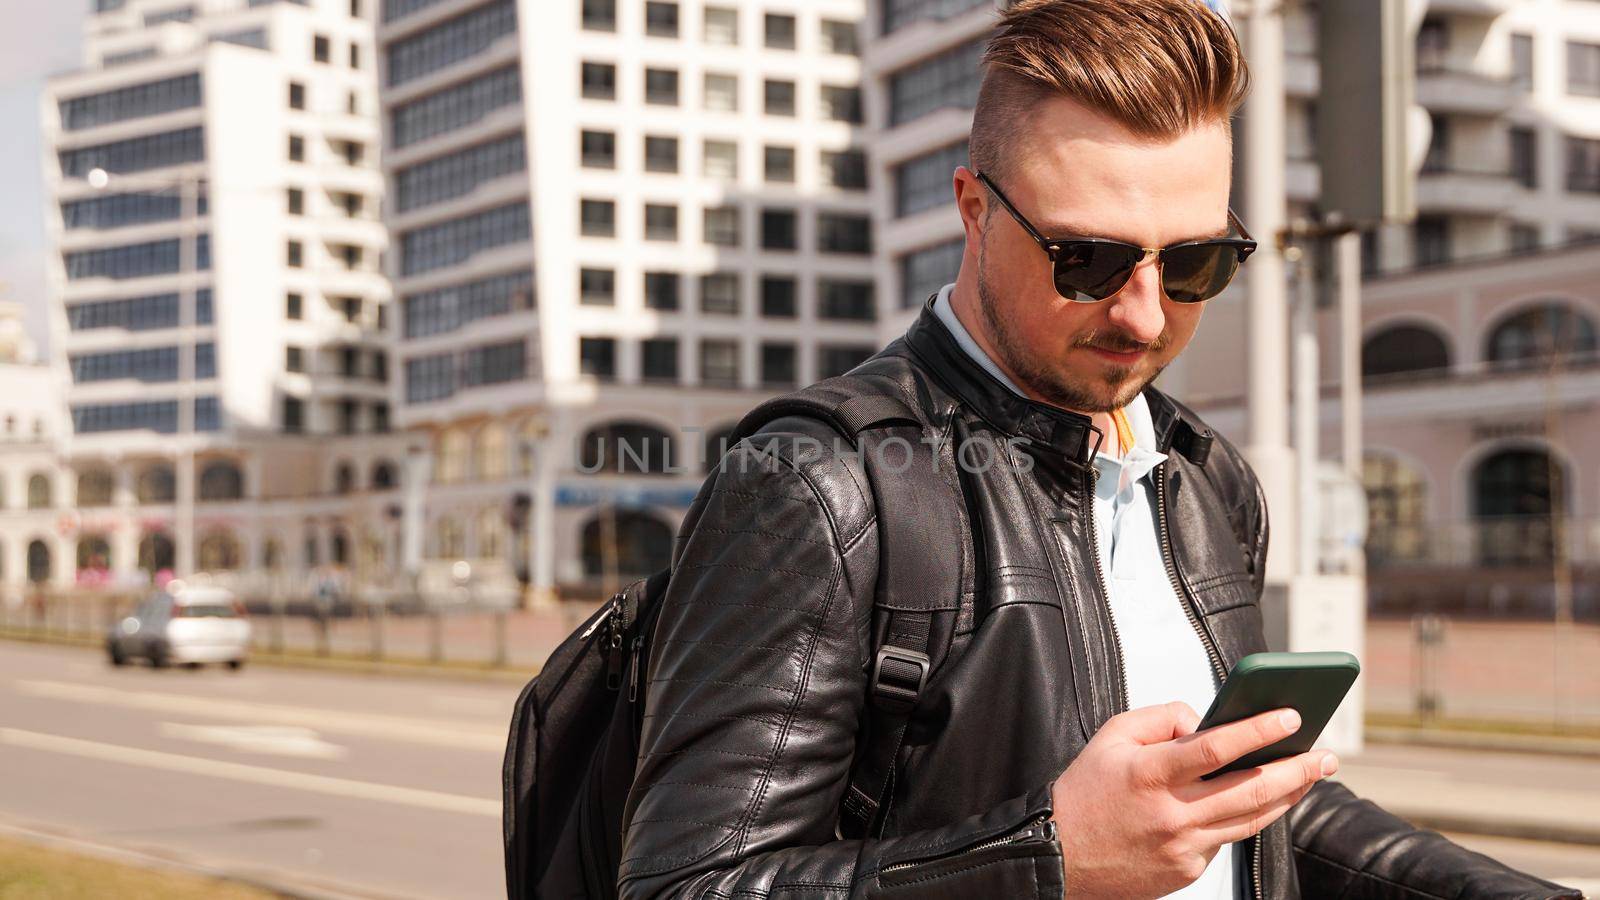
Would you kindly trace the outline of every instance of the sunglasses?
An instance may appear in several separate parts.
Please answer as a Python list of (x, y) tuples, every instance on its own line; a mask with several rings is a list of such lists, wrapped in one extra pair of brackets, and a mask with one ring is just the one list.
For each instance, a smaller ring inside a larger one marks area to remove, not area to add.
[(1145, 248), (1123, 242), (1092, 238), (1047, 239), (1023, 216), (989, 177), (981, 173), (976, 175), (1045, 252), (1052, 262), (1054, 287), (1059, 295), (1075, 302), (1099, 302), (1116, 294), (1127, 284), (1136, 268), (1155, 253), (1162, 287), (1168, 299), (1181, 303), (1199, 303), (1220, 295), (1257, 245), (1232, 210), (1228, 210), (1228, 222), (1243, 238), (1210, 239), (1185, 242), (1162, 248)]

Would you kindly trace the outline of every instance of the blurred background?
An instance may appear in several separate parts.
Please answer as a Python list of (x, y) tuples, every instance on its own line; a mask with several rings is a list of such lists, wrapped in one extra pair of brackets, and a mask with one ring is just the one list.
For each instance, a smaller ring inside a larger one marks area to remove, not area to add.
[[(849, 369), (904, 330), (929, 294), (954, 278), (964, 248), (950, 182), (966, 148), (991, 0), (0, 0), (0, 197), (0, 638), (0, 897), (17, 884), (40, 895), (489, 897), (501, 893), (498, 767), (511, 701), (551, 649), (612, 590), (667, 563), (676, 527), (737, 418), (764, 398)], [(1264, 609), (1275, 648), (1356, 651), (1365, 673), (1325, 741), (1347, 755), (1341, 778), (1398, 813), (1542, 875), (1600, 888), (1600, 193), (1600, 4), (1591, 0), (1212, 0), (1242, 35), (1256, 86), (1236, 126), (1235, 208), (1263, 246), (1160, 383), (1247, 451), (1267, 491), (1274, 530)]]

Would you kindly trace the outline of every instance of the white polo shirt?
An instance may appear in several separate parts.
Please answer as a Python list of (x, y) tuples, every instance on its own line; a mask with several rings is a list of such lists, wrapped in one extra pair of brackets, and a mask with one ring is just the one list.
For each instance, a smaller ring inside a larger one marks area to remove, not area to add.
[[(1094, 459), (1097, 475), (1093, 505), (1098, 550), (1112, 617), (1118, 631), (1130, 709), (1182, 700), (1203, 716), (1215, 696), (1217, 685), (1202, 639), (1191, 624), (1169, 578), (1161, 551), (1152, 470), (1167, 457), (1157, 450), (1152, 418), (1142, 393), (1123, 409), (1134, 436), (1133, 446), (1120, 458), (1101, 452)], [(1167, 896), (1184, 900), (1233, 900), (1243, 895), (1235, 869), (1233, 844), (1223, 846), (1197, 881)], [(976, 343), (952, 310), (949, 297), (955, 286), (949, 283), (940, 292), (933, 307), (937, 316), (967, 354), (997, 380), (1019, 396), (1025, 396)]]

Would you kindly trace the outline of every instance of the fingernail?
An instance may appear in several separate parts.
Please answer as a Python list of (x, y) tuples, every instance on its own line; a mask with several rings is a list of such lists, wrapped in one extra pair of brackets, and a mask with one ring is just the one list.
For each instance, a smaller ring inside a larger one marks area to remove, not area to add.
[(1325, 777), (1336, 773), (1339, 767), (1337, 758), (1333, 753), (1328, 753), (1323, 756), (1320, 765), (1321, 774)]
[(1298, 730), (1301, 722), (1301, 718), (1295, 710), (1289, 709), (1285, 709), (1279, 713), (1279, 718), (1280, 722), (1285, 729), (1291, 732)]

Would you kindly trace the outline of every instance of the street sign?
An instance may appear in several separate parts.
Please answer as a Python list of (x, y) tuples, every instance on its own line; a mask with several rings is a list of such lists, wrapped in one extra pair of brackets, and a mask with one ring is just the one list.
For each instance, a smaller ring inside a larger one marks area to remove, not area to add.
[(1319, 210), (1324, 216), (1351, 223), (1405, 222), (1416, 218), (1415, 171), (1408, 133), (1416, 128), (1414, 41), (1420, 21), (1420, 0), (1340, 0), (1317, 4), (1320, 87), (1316, 112), (1316, 156), (1321, 178)]

